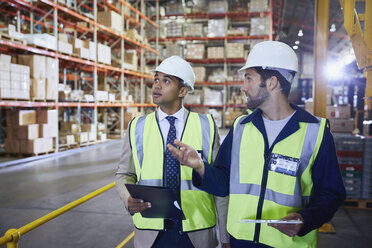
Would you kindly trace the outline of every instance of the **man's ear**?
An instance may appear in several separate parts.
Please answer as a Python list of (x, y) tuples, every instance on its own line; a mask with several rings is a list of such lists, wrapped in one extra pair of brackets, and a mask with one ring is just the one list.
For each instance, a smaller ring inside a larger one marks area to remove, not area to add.
[(276, 76), (271, 76), (267, 81), (267, 87), (269, 91), (272, 91), (276, 89), (280, 89), (280, 84)]
[(179, 93), (179, 97), (183, 98), (184, 97), (185, 97), (188, 92), (188, 88), (186, 86), (182, 86), (184, 87), (181, 87)]

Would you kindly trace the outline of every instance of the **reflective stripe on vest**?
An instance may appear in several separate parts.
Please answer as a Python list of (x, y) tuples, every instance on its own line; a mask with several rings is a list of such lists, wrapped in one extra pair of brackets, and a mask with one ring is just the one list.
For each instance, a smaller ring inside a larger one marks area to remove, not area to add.
[[(130, 139), (135, 167), (139, 185), (164, 186), (163, 177), (164, 149), (163, 139), (156, 118), (155, 112), (145, 116), (135, 118), (130, 125)], [(202, 191), (192, 185), (192, 169), (185, 166), (181, 166), (181, 206), (187, 219), (182, 221), (183, 227), (183, 231), (190, 231), (207, 228), (214, 226), (216, 221), (214, 201), (214, 197)], [(209, 115), (198, 114), (190, 112), (187, 118), (181, 139), (184, 143), (189, 145), (202, 152), (205, 159), (210, 163), (212, 158), (212, 151), (215, 132), (213, 118)], [(154, 219), (142, 218), (139, 214), (135, 214), (133, 218), (137, 228), (142, 229), (148, 229), (163, 230), (163, 219)], [(195, 202), (203, 202), (202, 206), (195, 206)]]
[[(297, 211), (303, 208), (309, 203), (312, 187), (311, 169), (319, 149), (323, 137), (326, 120), (318, 117), (319, 123), (299, 123), (300, 128), (293, 134), (275, 144), (272, 152), (290, 157), (298, 158), (300, 162), (296, 177), (291, 176), (269, 171), (268, 176), (267, 186), (265, 190), (264, 201), (262, 209), (262, 219), (276, 219), (284, 217), (289, 213)], [(263, 173), (263, 165), (265, 161), (264, 155), (265, 143), (262, 135), (252, 122), (242, 125), (241, 122), (245, 119), (243, 115), (235, 121), (232, 147), (230, 177), (230, 198), (228, 218), (228, 231), (237, 239), (253, 240), (253, 234), (255, 229), (255, 225), (236, 223), (245, 218), (256, 218), (257, 206), (261, 191), (261, 180)], [(305, 243), (317, 244), (313, 237), (315, 232), (312, 232), (303, 238), (299, 237), (295, 239), (290, 238), (274, 230), (266, 225), (261, 225), (261, 229), (259, 242), (275, 247), (289, 247), (292, 245), (299, 247)], [(237, 213), (238, 207), (246, 203), (249, 210)]]

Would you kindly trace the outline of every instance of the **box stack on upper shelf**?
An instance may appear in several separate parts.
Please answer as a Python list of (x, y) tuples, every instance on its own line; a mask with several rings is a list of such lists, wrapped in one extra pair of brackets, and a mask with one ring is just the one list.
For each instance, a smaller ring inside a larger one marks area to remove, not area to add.
[[(8, 22), (0, 28), (0, 44), (2, 53), (0, 57), (0, 100), (28, 100), (28, 102), (2, 101), (0, 107), (29, 107), (31, 112), (33, 107), (45, 107), (58, 108), (60, 116), (69, 116), (72, 111), (79, 119), (75, 123), (79, 125), (79, 133), (71, 137), (68, 131), (59, 138), (61, 144), (70, 144), (83, 141), (87, 139), (89, 143), (107, 139), (106, 126), (89, 130), (83, 125), (97, 124), (99, 120), (105, 124), (104, 108), (119, 116), (124, 116), (119, 112), (125, 112), (128, 106), (153, 107), (152, 103), (138, 102), (138, 96), (142, 91), (146, 91), (146, 79), (152, 78), (145, 60), (140, 60), (140, 54), (144, 51), (157, 55), (157, 51), (148, 44), (144, 31), (149, 27), (156, 30), (158, 25), (139, 11), (139, 2), (132, 6), (129, 2), (117, 0), (99, 3), (95, 6), (91, 3), (79, 3), (61, 0), (56, 2), (49, 0), (37, 1), (11, 0), (3, 4), (4, 14), (0, 19), (0, 23)], [(129, 121), (122, 118), (118, 118), (119, 125)], [(139, 88), (130, 93), (128, 88), (133, 86)], [(94, 16), (95, 7), (97, 11), (97, 20)], [(29, 21), (33, 19), (38, 20), (36, 24)], [(55, 129), (58, 137), (58, 125)], [(44, 127), (40, 132), (47, 132)], [(31, 130), (36, 127), (26, 127)], [(124, 130), (119, 130), (122, 136)], [(19, 13), (18, 17), (13, 13)]]
[[(203, 108), (203, 106), (215, 106), (216, 109), (221, 108), (225, 111), (227, 107), (231, 107), (225, 115), (221, 113), (222, 118), (231, 119), (245, 112), (243, 105), (230, 101), (234, 96), (235, 86), (240, 86), (243, 80), (242, 75), (237, 73), (238, 69), (243, 66), (248, 53), (252, 46), (261, 41), (271, 39), (270, 27), (271, 23), (269, 1), (233, 1), (220, 0), (216, 1), (198, 1), (191, 6), (184, 5), (179, 2), (169, 2), (164, 4), (165, 12), (160, 18), (160, 27), (164, 27), (166, 31), (163, 35), (159, 36), (160, 59), (175, 55), (183, 57), (192, 64), (196, 77), (196, 92), (186, 97), (185, 102), (186, 106), (191, 107)], [(150, 42), (155, 42), (155, 36), (149, 37)], [(155, 63), (153, 58), (148, 57), (148, 61)], [(229, 119), (225, 125), (229, 125)], [(202, 90), (198, 91), (201, 86)]]

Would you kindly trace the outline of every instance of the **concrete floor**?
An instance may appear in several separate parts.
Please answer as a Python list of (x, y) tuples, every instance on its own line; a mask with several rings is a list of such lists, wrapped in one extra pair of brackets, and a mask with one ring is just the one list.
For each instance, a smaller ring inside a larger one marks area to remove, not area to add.
[[(119, 159), (122, 142), (117, 140), (108, 143), (61, 153), (57, 156), (50, 157), (40, 160), (30, 161), (7, 167), (0, 167), (0, 237), (10, 228), (18, 228), (62, 206), (114, 181), (114, 174)], [(115, 247), (133, 231), (133, 226), (131, 218), (123, 209), (123, 205), (115, 188), (79, 206), (71, 211), (28, 233), (21, 237), (19, 244), (19, 248), (74, 247)], [(372, 211), (349, 209), (340, 209), (331, 222), (336, 229), (337, 234), (319, 234), (319, 247), (323, 248), (341, 247), (371, 247), (372, 241)], [(133, 248), (133, 240), (124, 247)]]

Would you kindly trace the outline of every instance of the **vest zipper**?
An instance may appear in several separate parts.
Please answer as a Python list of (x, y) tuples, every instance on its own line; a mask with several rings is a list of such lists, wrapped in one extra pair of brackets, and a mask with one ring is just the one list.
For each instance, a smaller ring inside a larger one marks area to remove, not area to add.
[[(256, 219), (261, 219), (262, 217), (262, 212), (265, 195), (266, 190), (267, 186), (268, 172), (268, 166), (272, 152), (273, 146), (271, 148), (265, 156), (265, 160), (264, 164), (263, 173), (261, 184), (261, 188), (260, 195), (257, 208)], [(259, 238), (261, 225), (260, 223), (256, 223), (255, 226), (255, 232), (253, 241), (256, 243), (260, 242), (259, 241)]]

